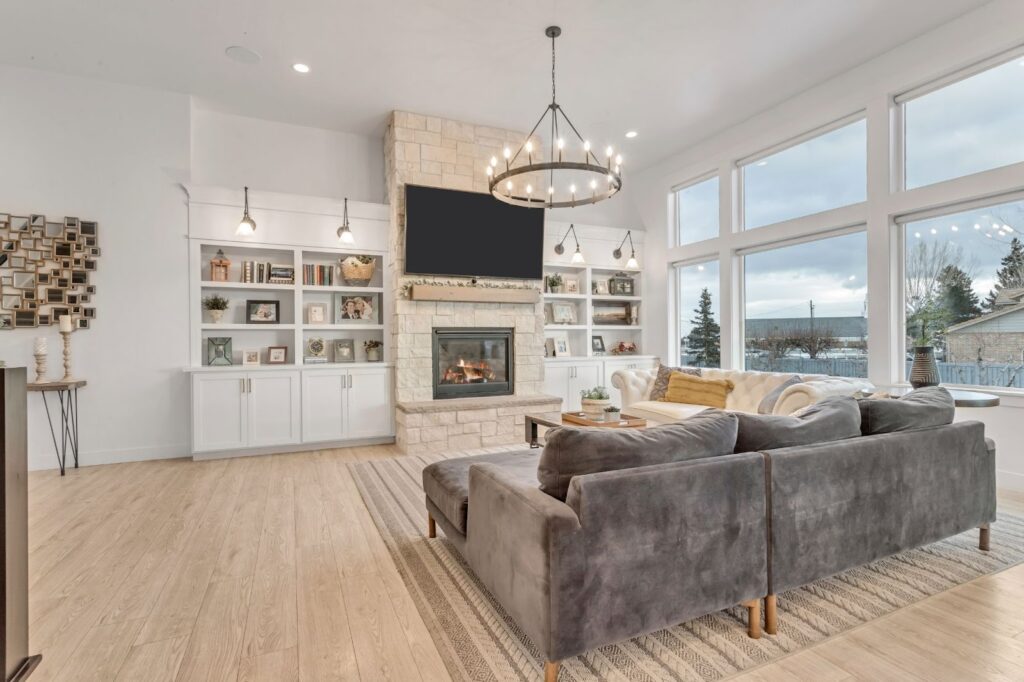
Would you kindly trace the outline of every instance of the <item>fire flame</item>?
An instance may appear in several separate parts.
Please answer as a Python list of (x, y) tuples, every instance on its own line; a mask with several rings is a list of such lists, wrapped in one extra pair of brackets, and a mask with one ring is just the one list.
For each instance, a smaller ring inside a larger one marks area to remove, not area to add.
[(483, 383), (495, 380), (495, 372), (488, 362), (483, 360), (476, 362), (466, 362), (463, 358), (459, 358), (458, 362), (445, 370), (442, 379), (442, 383), (449, 384)]

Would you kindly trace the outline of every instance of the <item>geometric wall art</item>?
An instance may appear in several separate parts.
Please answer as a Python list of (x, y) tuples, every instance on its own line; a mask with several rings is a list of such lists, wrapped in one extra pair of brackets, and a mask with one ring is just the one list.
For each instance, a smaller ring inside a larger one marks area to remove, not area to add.
[(77, 329), (87, 329), (96, 317), (94, 303), (95, 285), (90, 282), (97, 268), (100, 251), (98, 244), (98, 223), (65, 216), (59, 221), (50, 221), (42, 214), (23, 216), (0, 213), (0, 329), (22, 328), (57, 325), (61, 316), (71, 315)]

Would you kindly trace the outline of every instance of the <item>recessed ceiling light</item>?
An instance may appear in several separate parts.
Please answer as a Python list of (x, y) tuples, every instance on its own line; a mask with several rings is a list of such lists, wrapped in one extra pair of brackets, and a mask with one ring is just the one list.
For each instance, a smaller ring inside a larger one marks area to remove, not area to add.
[(638, 133), (634, 130), (633, 130), (626, 132), (625, 137), (631, 139), (637, 137)]
[(303, 63), (294, 63), (292, 66), (293, 70), (301, 74), (305, 74), (310, 72), (310, 67)]
[(245, 64), (258, 64), (261, 60), (261, 56), (256, 52), (246, 47), (245, 46), (228, 46), (225, 50), (226, 56), (237, 62)]

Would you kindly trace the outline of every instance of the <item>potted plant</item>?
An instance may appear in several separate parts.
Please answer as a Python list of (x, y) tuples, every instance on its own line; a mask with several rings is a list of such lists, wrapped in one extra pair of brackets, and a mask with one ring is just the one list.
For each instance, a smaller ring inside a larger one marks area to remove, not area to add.
[(220, 323), (221, 320), (229, 304), (228, 300), (218, 295), (213, 295), (203, 299), (202, 303), (203, 307), (209, 314), (210, 319), (214, 323)]
[(581, 401), (582, 411), (591, 419), (597, 421), (602, 420), (603, 410), (611, 404), (609, 392), (604, 386), (598, 386), (591, 389), (581, 391)]
[(546, 281), (549, 293), (559, 294), (563, 292), (564, 281), (561, 275), (557, 273), (546, 276)]
[(604, 422), (620, 422), (621, 416), (620, 408), (618, 406), (610, 405), (604, 408)]
[(365, 350), (368, 362), (379, 362), (381, 359), (381, 349), (383, 345), (381, 341), (371, 339), (364, 342), (364, 350)]
[(922, 319), (919, 335), (914, 340), (914, 357), (909, 376), (909, 381), (914, 389), (930, 386), (937, 386), (940, 382), (934, 351), (933, 336), (928, 330), (927, 320)]
[(355, 286), (368, 286), (373, 277), (377, 260), (373, 256), (365, 255), (352, 255), (340, 261), (341, 274), (345, 284)]

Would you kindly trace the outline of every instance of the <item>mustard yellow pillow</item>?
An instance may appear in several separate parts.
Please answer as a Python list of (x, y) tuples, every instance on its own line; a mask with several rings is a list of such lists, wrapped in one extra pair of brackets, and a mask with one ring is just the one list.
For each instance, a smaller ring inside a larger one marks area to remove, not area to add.
[(734, 384), (731, 380), (699, 377), (679, 372), (674, 372), (670, 375), (668, 388), (662, 401), (706, 406), (725, 409), (727, 396), (734, 389)]

